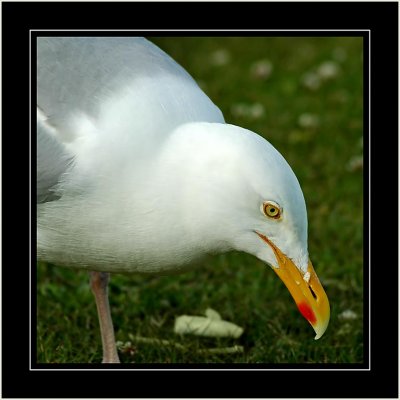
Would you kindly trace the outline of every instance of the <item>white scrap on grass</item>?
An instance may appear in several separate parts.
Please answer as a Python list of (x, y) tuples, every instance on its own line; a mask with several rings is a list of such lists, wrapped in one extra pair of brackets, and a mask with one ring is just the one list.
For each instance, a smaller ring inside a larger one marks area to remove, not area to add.
[(244, 329), (237, 325), (228, 321), (222, 320), (219, 314), (215, 310), (207, 309), (206, 313), (206, 317), (198, 316), (183, 315), (176, 318), (174, 328), (174, 332), (178, 334), (190, 334), (209, 337), (226, 337), (239, 338), (242, 334)]
[(206, 317), (213, 320), (218, 320), (218, 321), (222, 320), (222, 318), (218, 312), (210, 308), (207, 308), (205, 312)]

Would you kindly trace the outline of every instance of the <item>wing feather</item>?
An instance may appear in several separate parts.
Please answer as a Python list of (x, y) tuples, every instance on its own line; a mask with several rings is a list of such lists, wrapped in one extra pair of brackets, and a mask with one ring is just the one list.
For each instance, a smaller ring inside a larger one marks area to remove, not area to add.
[[(37, 70), (38, 94), (38, 106), (42, 109), (52, 126), (56, 127), (63, 140), (72, 142), (77, 136), (76, 118), (83, 115), (99, 127), (104, 120), (110, 120), (110, 105), (116, 105), (120, 111), (117, 120), (127, 119), (134, 134), (151, 132), (154, 124), (158, 135), (165, 135), (179, 124), (197, 121), (224, 122), (221, 112), (204, 93), (190, 75), (167, 54), (144, 38), (132, 37), (40, 37), (37, 44), (38, 65)], [(147, 127), (143, 127), (143, 121), (147, 123)]]
[(54, 133), (54, 129), (47, 124), (45, 120), (38, 118), (37, 131), (37, 203), (42, 203), (54, 200), (59, 197), (56, 192), (55, 189), (60, 180), (61, 176), (65, 173), (73, 161), (73, 157), (62, 142), (57, 137)]

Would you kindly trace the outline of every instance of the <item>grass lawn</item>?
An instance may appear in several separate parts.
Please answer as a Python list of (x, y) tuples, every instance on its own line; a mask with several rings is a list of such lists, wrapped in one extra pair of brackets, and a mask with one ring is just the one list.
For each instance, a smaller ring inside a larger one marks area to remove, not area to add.
[[(180, 63), (198, 82), (203, 89), (222, 111), (227, 122), (253, 130), (268, 139), (284, 156), (295, 172), (301, 184), (307, 203), (309, 223), (309, 249), (311, 259), (330, 300), (331, 308), (331, 322), (324, 336), (316, 342), (311, 327), (298, 311), (288, 291), (270, 268), (252, 256), (240, 253), (230, 253), (208, 258), (194, 269), (180, 275), (158, 277), (152, 276), (111, 276), (110, 299), (117, 340), (125, 343), (131, 340), (129, 335), (169, 340), (184, 345), (182, 349), (154, 344), (133, 343), (120, 354), (124, 363), (363, 363), (363, 175), (362, 165), (363, 109), (363, 57), (362, 38), (155, 38), (151, 39)], [(37, 278), (37, 362), (42, 363), (101, 363), (102, 351), (95, 303), (89, 288), (88, 273), (38, 263)], [(243, 327), (245, 333), (238, 339), (218, 339), (189, 336), (180, 337), (173, 333), (174, 317), (184, 314), (202, 315), (207, 308), (216, 309), (222, 317)], [(244, 352), (231, 354), (212, 354), (204, 349), (242, 345)]]

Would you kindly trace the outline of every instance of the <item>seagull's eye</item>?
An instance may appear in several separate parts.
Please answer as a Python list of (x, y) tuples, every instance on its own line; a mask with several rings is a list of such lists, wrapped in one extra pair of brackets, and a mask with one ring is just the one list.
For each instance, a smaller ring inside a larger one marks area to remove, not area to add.
[(264, 202), (263, 205), (263, 211), (266, 216), (271, 218), (278, 219), (280, 218), (281, 214), (281, 210), (279, 206), (275, 203), (271, 202)]

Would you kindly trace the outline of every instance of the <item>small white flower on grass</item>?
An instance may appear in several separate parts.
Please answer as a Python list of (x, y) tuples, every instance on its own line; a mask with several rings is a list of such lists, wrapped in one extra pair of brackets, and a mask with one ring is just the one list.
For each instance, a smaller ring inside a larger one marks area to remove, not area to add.
[(264, 115), (265, 111), (264, 107), (263, 105), (259, 103), (256, 103), (250, 106), (250, 115), (252, 119), (258, 119), (262, 117)]
[(323, 82), (336, 78), (340, 72), (340, 68), (339, 64), (334, 61), (325, 61), (311, 71), (308, 72), (302, 77), (301, 82), (303, 86), (310, 90), (318, 90), (321, 86)]
[(227, 65), (230, 61), (230, 53), (225, 49), (218, 49), (211, 54), (210, 60), (212, 65), (218, 66), (222, 66)]
[(321, 84), (321, 80), (318, 74), (313, 72), (307, 72), (302, 78), (301, 82), (303, 86), (310, 90), (317, 90), (320, 88)]
[(347, 170), (351, 172), (364, 169), (363, 168), (363, 156), (361, 155), (359, 156), (353, 156), (348, 162), (346, 166)]
[(251, 76), (257, 79), (263, 80), (269, 78), (273, 70), (273, 64), (268, 60), (262, 60), (255, 62), (251, 67), (250, 72), (251, 70)]
[(358, 315), (353, 311), (349, 309), (346, 310), (339, 314), (338, 318), (344, 320), (354, 320), (358, 318)]
[(261, 118), (265, 114), (265, 110), (264, 106), (260, 103), (248, 104), (242, 103), (238, 103), (231, 106), (231, 112), (234, 117), (238, 117), (247, 118), (254, 120)]
[(317, 115), (309, 113), (304, 113), (299, 116), (298, 121), (298, 125), (302, 128), (310, 129), (319, 127), (319, 119)]
[(339, 66), (336, 62), (332, 61), (325, 61), (318, 67), (317, 72), (320, 78), (324, 80), (334, 79), (339, 73)]

